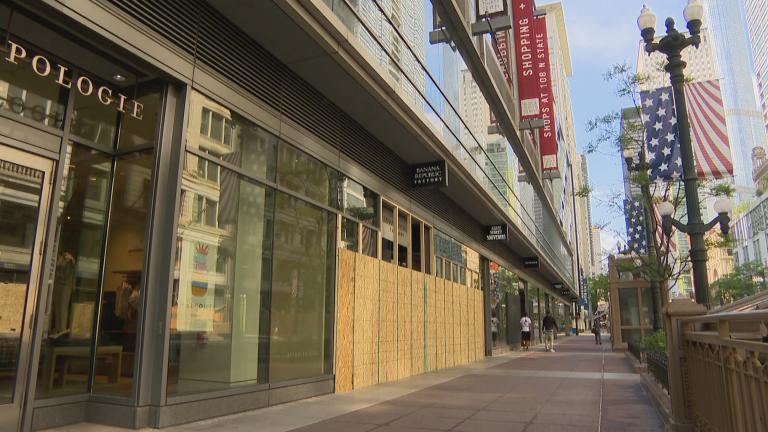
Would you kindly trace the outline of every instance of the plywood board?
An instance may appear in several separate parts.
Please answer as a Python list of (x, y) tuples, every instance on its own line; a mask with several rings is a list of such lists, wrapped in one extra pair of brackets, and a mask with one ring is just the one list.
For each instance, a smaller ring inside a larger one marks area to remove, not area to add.
[(469, 363), (475, 361), (475, 333), (474, 329), (475, 321), (474, 311), (475, 309), (474, 305), (475, 301), (474, 292), (475, 290), (470, 287), (467, 287), (467, 303), (465, 307), (465, 312), (467, 315), (467, 358)]
[(460, 296), (459, 308), (460, 320), (460, 327), (461, 335), (459, 343), (460, 343), (460, 360), (461, 364), (466, 364), (469, 362), (468, 353), (468, 343), (469, 339), (468, 335), (469, 323), (467, 310), (468, 298), (468, 287), (460, 284), (459, 286)]
[(426, 342), (427, 370), (431, 371), (437, 369), (437, 320), (436, 295), (436, 280), (435, 276), (427, 276), (427, 296), (426, 300), (427, 316), (426, 333), (427, 331)]
[(412, 310), (411, 308), (412, 320), (412, 375), (424, 373), (425, 367), (425, 311), (426, 282), (424, 273), (416, 271), (411, 271), (412, 281), (411, 290)]
[(411, 287), (412, 283), (411, 270), (402, 267), (398, 267), (397, 272), (397, 287), (398, 291), (397, 306), (397, 378), (403, 378), (411, 376), (412, 370), (412, 343), (411, 339), (412, 327), (412, 314)]
[(484, 345), (485, 347), (485, 326), (484, 303), (484, 299), (483, 292), (478, 290), (476, 294), (476, 314), (477, 318), (476, 331), (477, 335), (476, 344), (477, 359), (483, 359), (485, 355)]
[(436, 352), (435, 367), (437, 369), (442, 369), (446, 367), (446, 321), (445, 288), (445, 280), (441, 278), (435, 278), (435, 305), (436, 339), (435, 354)]
[(344, 249), (339, 249), (339, 267), (336, 300), (336, 312), (335, 389), (336, 393), (349, 391), (353, 389), (354, 330), (354, 287), (355, 265), (355, 253)]
[(385, 382), (392, 381), (397, 379), (397, 330), (398, 326), (397, 315), (398, 290), (397, 287), (397, 267), (393, 264), (379, 261), (381, 282), (380, 287), (381, 316), (380, 327), (380, 340), (379, 347), (380, 351), (379, 366), (379, 382)]
[(456, 329), (454, 325), (456, 316), (453, 292), (453, 282), (445, 281), (445, 368), (453, 367), (456, 363), (456, 357), (454, 357), (454, 352), (455, 346), (453, 342), (453, 336)]
[(354, 388), (360, 388), (378, 383), (379, 311), (379, 273), (378, 260), (357, 253), (355, 257), (354, 302), (354, 367), (353, 380)]

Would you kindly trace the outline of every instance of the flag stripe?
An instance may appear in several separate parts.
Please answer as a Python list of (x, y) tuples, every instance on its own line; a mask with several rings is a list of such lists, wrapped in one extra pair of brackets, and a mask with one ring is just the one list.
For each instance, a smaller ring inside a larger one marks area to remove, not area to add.
[(734, 175), (722, 97), (719, 82), (715, 80), (701, 82), (691, 83), (686, 86), (685, 92), (688, 102), (691, 129), (694, 139), (694, 149), (696, 157), (697, 173), (699, 177), (716, 179)]

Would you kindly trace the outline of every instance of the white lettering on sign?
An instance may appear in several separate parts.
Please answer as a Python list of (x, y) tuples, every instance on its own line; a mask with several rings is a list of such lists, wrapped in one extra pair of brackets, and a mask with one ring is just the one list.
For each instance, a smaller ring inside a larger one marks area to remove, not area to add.
[(477, 16), (480, 17), (481, 16), (497, 14), (504, 11), (504, 0), (477, 0)]
[[(8, 43), (7, 55), (4, 60), (14, 64), (19, 64), (19, 60), (28, 60), (34, 73), (42, 77), (46, 77), (52, 75), (55, 83), (68, 89), (72, 88), (72, 82), (66, 78), (66, 74), (69, 69), (65, 66), (53, 63), (48, 59), (41, 55), (35, 55), (29, 60), (27, 51), (24, 47), (10, 40), (6, 43)], [(89, 96), (95, 92), (100, 103), (106, 106), (110, 106), (115, 100), (113, 97), (113, 90), (106, 86), (101, 86), (97, 88), (89, 76), (80, 75), (75, 83), (75, 87), (79, 93), (85, 96)], [(118, 93), (117, 98), (118, 102), (115, 108), (119, 111), (127, 114), (139, 120), (143, 118), (143, 104), (122, 94)], [(126, 110), (127, 105), (131, 108)]]
[(413, 171), (413, 185), (427, 185), (444, 183), (444, 167), (438, 163), (433, 165), (424, 165), (415, 167)]
[(506, 226), (502, 225), (496, 225), (488, 227), (488, 231), (486, 234), (486, 241), (499, 240), (507, 240), (507, 233)]

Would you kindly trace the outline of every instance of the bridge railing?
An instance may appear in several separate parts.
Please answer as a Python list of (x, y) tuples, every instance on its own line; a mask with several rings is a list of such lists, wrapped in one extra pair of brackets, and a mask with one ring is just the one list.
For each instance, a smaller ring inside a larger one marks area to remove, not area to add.
[(768, 325), (768, 311), (735, 312), (712, 314), (706, 314), (703, 307), (684, 300), (672, 302), (666, 309), (669, 362), (669, 387), (672, 400), (672, 423), (682, 427), (705, 431), (736, 432), (768, 431), (768, 343), (763, 342), (761, 325)]

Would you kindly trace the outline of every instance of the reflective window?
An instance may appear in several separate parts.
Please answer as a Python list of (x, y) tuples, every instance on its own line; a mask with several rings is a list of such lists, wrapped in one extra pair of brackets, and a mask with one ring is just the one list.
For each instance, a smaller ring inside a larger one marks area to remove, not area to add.
[(418, 220), (412, 217), (411, 222), (411, 234), (412, 256), (412, 263), (411, 267), (413, 270), (422, 271), (422, 241), (421, 243), (422, 235), (421, 229), (422, 223)]
[(290, 145), (282, 142), (279, 147), (278, 164), (278, 184), (309, 199), (336, 209), (342, 209), (341, 189), (339, 186), (340, 176), (338, 172)]
[(342, 204), (342, 208), (345, 213), (367, 224), (378, 227), (378, 205), (379, 195), (342, 174), (340, 184), (343, 191), (342, 196), (343, 200)]
[(637, 288), (623, 288), (618, 290), (619, 291), (619, 295), (621, 322), (621, 326), (640, 326), (640, 319)]
[[(171, 327), (168, 378), (168, 395), (184, 394), (223, 389), (266, 381), (264, 372), (262, 332), (263, 316), (261, 312), (266, 306), (263, 299), (268, 294), (271, 281), (272, 237), (274, 194), (272, 189), (252, 182), (232, 171), (221, 168), (222, 182), (228, 189), (216, 188), (215, 192), (193, 182), (194, 174), (184, 171), (177, 241), (177, 251), (171, 313)], [(206, 217), (200, 218), (196, 204), (204, 194), (215, 196), (211, 200), (220, 203)], [(215, 224), (208, 223), (211, 217)]]
[(87, 392), (91, 346), (91, 338), (99, 292), (100, 271), (105, 233), (112, 165), (112, 156), (75, 144), (68, 144), (67, 154), (57, 215), (55, 265), (50, 279), (51, 302), (44, 329), (38, 374), (36, 397), (42, 398)]
[(357, 222), (350, 220), (346, 218), (342, 218), (341, 237), (342, 247), (349, 250), (356, 252), (358, 251), (358, 228), (359, 224)]
[[(186, 145), (188, 149), (194, 149), (240, 168), (249, 175), (271, 181), (275, 181), (275, 170), (277, 146), (277, 137), (232, 111), (197, 92), (193, 92), (190, 97), (189, 122)], [(215, 183), (218, 181), (217, 168), (198, 156), (188, 152), (186, 164), (198, 167), (195, 180)]]
[(94, 371), (94, 391), (130, 396), (134, 375), (133, 367), (136, 351), (136, 333), (140, 308), (145, 256), (147, 221), (151, 199), (151, 184), (153, 155), (152, 151), (142, 151), (116, 159), (109, 216), (110, 220), (107, 237), (100, 310)]
[(362, 253), (366, 255), (371, 257), (378, 258), (378, 231), (366, 226), (362, 226)]
[(432, 240), (432, 232), (431, 227), (425, 225), (424, 228), (424, 272), (428, 274), (432, 274), (432, 252), (431, 248)]
[(277, 193), (275, 216), (275, 230), (273, 279), (270, 312), (269, 380), (275, 382), (324, 375), (332, 372), (332, 344), (333, 330), (332, 325), (335, 249), (336, 217), (331, 213), (283, 193)]
[(394, 231), (394, 209), (389, 203), (382, 203), (382, 226), (381, 230), (382, 242), (382, 260), (387, 262), (394, 263), (395, 252), (394, 249), (395, 242)]
[(408, 252), (410, 244), (409, 231), (409, 218), (408, 214), (398, 210), (398, 221), (397, 225), (398, 239), (397, 245), (398, 253), (398, 265), (402, 267), (408, 267)]
[[(28, 46), (23, 46), (27, 53), (26, 58), (17, 59), (15, 64), (0, 58), (0, 110), (9, 111), (36, 122), (58, 129), (63, 128), (66, 103), (68, 92), (66, 88), (58, 84), (49, 76), (44, 78), (33, 72), (30, 59), (34, 57), (37, 53)], [(69, 82), (72, 76), (71, 71), (64, 71), (62, 79)], [(2, 26), (7, 22), (7, 13), (4, 9), (2, 15)], [(4, 52), (3, 57), (7, 57)]]

